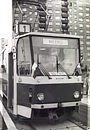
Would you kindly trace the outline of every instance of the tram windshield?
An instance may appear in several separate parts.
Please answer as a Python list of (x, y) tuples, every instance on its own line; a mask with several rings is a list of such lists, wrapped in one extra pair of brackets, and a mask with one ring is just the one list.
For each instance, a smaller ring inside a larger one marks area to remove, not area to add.
[[(75, 69), (75, 68), (79, 61), (78, 46), (78, 41), (77, 39), (61, 38), (46, 37), (36, 36), (32, 36), (32, 44), (30, 42), (30, 37), (28, 36), (26, 37), (20, 38), (17, 45), (18, 45), (17, 54), (17, 70), (19, 75), (31, 75), (32, 62), (32, 58), (31, 58), (33, 55), (33, 61), (38, 65), (42, 65), (45, 69), (50, 75), (72, 75)], [(32, 47), (30, 46), (32, 45)], [(31, 51), (32, 49), (32, 53)]]
[(76, 39), (57, 38), (47, 37), (32, 37), (33, 48), (34, 52), (34, 60), (37, 64), (38, 61), (38, 63), (43, 65), (45, 69), (49, 72), (50, 75), (68, 75), (66, 74), (72, 75), (78, 62), (78, 40)]

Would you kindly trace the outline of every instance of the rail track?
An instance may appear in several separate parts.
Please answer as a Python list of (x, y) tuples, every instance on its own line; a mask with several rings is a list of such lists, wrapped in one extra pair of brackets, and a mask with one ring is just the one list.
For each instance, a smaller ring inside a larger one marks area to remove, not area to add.
[(35, 121), (25, 120), (20, 120), (22, 121), (15, 122), (15, 124), (18, 130), (87, 130), (85, 128), (79, 125), (74, 122), (67, 120), (61, 123), (58, 122), (52, 123), (49, 122), (44, 120), (43, 121), (41, 120), (36, 121), (34, 120)]

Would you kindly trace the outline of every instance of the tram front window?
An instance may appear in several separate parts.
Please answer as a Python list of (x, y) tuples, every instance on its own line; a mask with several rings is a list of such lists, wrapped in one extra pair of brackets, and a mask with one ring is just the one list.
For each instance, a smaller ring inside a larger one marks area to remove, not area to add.
[[(38, 37), (36, 42), (35, 38), (33, 38), (33, 42), (34, 56), (34, 60), (37, 64), (37, 61), (40, 65), (41, 63), (47, 71), (47, 73), (48, 71), (50, 75), (72, 75), (78, 62), (78, 56), (77, 41), (74, 41), (76, 42), (71, 45), (73, 46), (68, 45), (70, 43), (68, 43), (66, 47), (66, 45), (61, 46), (57, 45), (56, 46), (51, 44), (52, 45), (45, 43), (47, 44), (43, 44), (43, 42), (40, 38), (39, 39)], [(40, 42), (42, 41), (42, 43)]]
[(32, 69), (31, 60), (31, 44), (32, 46), (32, 58), (34, 62), (38, 64), (38, 65), (40, 69), (40, 65), (43, 66), (44, 70), (45, 70), (51, 75), (72, 75), (79, 61), (78, 46), (78, 41), (77, 39), (61, 38), (46, 37), (36, 36), (32, 36), (32, 45), (30, 42), (30, 37), (28, 36), (21, 38), (18, 41), (17, 48), (17, 71), (18, 75), (26, 75), (30, 76), (31, 74)]
[(17, 52), (17, 69), (18, 75), (24, 75), (22, 76), (26, 75), (24, 76), (29, 75), (31, 75), (31, 59), (30, 46), (30, 42), (29, 37), (22, 37), (24, 38), (20, 38), (18, 42), (17, 49), (18, 47)]

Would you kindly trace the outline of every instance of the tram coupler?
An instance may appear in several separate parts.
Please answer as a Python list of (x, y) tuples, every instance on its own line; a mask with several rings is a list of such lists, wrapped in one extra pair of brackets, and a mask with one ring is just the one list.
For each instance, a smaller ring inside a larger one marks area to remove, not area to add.
[(75, 112), (78, 112), (79, 110), (79, 106), (76, 106), (75, 108)]
[(57, 113), (50, 112), (48, 116), (49, 118), (49, 120), (58, 120), (58, 116)]

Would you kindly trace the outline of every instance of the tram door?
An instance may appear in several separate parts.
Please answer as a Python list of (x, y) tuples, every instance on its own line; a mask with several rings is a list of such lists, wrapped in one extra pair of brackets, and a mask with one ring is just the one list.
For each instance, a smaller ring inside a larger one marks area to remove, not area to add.
[(8, 104), (7, 104), (9, 108), (12, 108), (13, 106), (13, 86), (14, 88), (13, 82), (14, 84), (13, 77), (13, 53), (12, 52), (8, 54)]

